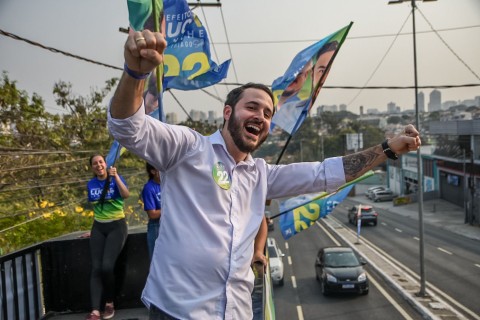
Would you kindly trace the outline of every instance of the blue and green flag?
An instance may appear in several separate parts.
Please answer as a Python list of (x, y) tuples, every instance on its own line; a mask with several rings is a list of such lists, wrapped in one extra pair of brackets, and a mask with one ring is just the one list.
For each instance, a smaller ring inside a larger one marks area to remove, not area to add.
[(345, 184), (340, 187), (333, 193), (323, 192), (319, 194), (302, 195), (297, 197), (291, 198), (285, 201), (280, 204), (280, 213), (276, 216), (280, 215), (279, 225), (280, 225), (281, 232), (285, 240), (302, 231), (308, 228), (312, 225), (319, 219), (324, 217), (332, 212), (334, 208), (346, 198), (356, 183), (373, 175), (373, 171), (370, 170), (360, 177)]
[[(185, 0), (163, 0), (163, 12), (158, 23), (163, 24), (162, 30), (165, 34), (168, 45), (164, 53), (164, 73), (163, 86), (164, 90), (171, 88), (181, 90), (195, 90), (216, 84), (227, 76), (230, 60), (228, 60), (218, 66), (211, 58), (209, 39), (207, 31), (198, 18), (190, 9)], [(152, 0), (127, 0), (131, 28), (136, 31), (147, 29), (152, 30), (154, 25)], [(161, 8), (160, 0), (155, 0), (156, 7)]]
[(274, 96), (274, 101), (277, 111), (272, 120), (272, 129), (277, 125), (292, 136), (302, 124), (315, 101), (322, 86), (325, 81), (335, 57), (346, 37), (352, 24), (350, 24), (298, 53), (294, 58), (284, 75), (276, 79), (272, 85), (272, 89)]

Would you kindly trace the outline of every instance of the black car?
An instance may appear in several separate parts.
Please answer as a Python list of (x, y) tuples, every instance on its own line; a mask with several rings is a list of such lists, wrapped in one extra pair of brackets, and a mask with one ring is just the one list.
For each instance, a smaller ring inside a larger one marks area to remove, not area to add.
[(363, 295), (367, 295), (369, 291), (369, 281), (366, 272), (363, 267), (367, 262), (359, 259), (350, 247), (327, 247), (319, 250), (317, 256), (315, 264), (316, 279), (320, 282), (322, 294), (326, 296), (333, 292), (344, 292), (359, 293)]
[[(361, 210), (360, 217), (362, 225), (366, 224), (371, 223), (375, 226), (377, 225), (378, 215), (378, 214), (373, 208), (373, 207), (365, 205), (361, 205)], [(354, 225), (358, 225), (358, 210), (359, 210), (358, 206), (353, 206), (348, 212), (348, 221)]]

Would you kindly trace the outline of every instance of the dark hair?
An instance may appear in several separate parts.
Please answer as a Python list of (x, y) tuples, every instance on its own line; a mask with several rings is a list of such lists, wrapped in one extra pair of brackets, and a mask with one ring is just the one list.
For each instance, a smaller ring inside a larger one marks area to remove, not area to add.
[[(273, 94), (269, 87), (263, 84), (250, 82), (250, 83), (245, 84), (232, 90), (228, 93), (227, 98), (224, 104), (224, 106), (228, 105), (232, 107), (232, 111), (238, 102), (243, 96), (243, 94), (245, 90), (250, 88), (257, 89), (261, 90), (267, 93), (273, 102), (274, 100)], [(225, 123), (225, 118), (224, 120), (224, 125)], [(275, 112), (275, 108), (273, 111)]]
[(103, 158), (105, 162), (105, 158), (102, 154), (96, 153), (97, 154), (93, 154), (89, 159), (89, 163), (91, 167), (92, 165), (93, 158), (99, 156)]
[(326, 43), (317, 53), (315, 57), (316, 59), (316, 60), (324, 53), (337, 50), (339, 44), (337, 40)]
[(153, 179), (154, 178), (154, 174), (151, 173), (151, 170), (156, 170), (156, 168), (151, 165), (151, 164), (147, 162), (146, 165), (146, 170), (149, 177), (149, 179)]
[(245, 90), (251, 88), (262, 90), (268, 94), (272, 101), (273, 103), (274, 99), (273, 94), (269, 87), (265, 85), (257, 83), (247, 83), (230, 91), (227, 96), (227, 98), (224, 105), (228, 105), (234, 108), (235, 106), (242, 97)]
[[(101, 203), (101, 208), (103, 211), (103, 206), (105, 201), (106, 195), (108, 191), (110, 183), (110, 177), (108, 174), (108, 170), (107, 172), (107, 177), (105, 181), (99, 201), (100, 205)], [(93, 158), (98, 156), (102, 157), (105, 162), (106, 162), (105, 158), (103, 155), (99, 154), (95, 154), (90, 157), (89, 162), (89, 163), (91, 167), (92, 165)]]

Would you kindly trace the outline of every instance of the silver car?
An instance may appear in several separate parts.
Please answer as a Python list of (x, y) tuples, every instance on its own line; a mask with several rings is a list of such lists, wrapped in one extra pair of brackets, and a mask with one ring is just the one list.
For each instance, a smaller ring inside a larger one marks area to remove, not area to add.
[(397, 197), (396, 193), (395, 195), (391, 190), (376, 190), (378, 191), (374, 191), (370, 199), (375, 202), (384, 201), (390, 201)]

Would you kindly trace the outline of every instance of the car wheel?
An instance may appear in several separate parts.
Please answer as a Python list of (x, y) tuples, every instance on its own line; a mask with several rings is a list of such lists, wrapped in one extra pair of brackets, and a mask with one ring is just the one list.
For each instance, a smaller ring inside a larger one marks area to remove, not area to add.
[(379, 199), (375, 199), (374, 202), (379, 202)]
[(320, 279), (317, 272), (316, 273), (316, 280), (319, 281), (320, 281)]
[(328, 296), (329, 294), (329, 293), (324, 283), (324, 281), (321, 281), (321, 291), (324, 296)]
[(278, 284), (279, 286), (283, 286), (284, 284), (284, 278), (283, 278), (281, 279), (280, 279)]
[(361, 295), (368, 295), (369, 291), (369, 289), (367, 289), (363, 291), (362, 290)]
[(377, 225), (377, 221), (374, 221), (373, 224), (375, 227)]

